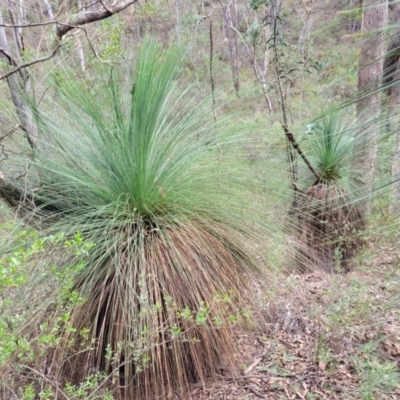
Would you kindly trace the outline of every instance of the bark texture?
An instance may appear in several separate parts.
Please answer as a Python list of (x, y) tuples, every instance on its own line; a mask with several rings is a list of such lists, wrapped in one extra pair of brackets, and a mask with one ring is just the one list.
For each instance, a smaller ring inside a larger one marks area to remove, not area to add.
[[(374, 175), (376, 165), (377, 147), (377, 140), (380, 128), (381, 98), (381, 92), (376, 90), (380, 87), (383, 68), (383, 63), (385, 51), (385, 38), (384, 29), (387, 25), (388, 13), (388, 4), (387, 0), (373, 0), (364, 3), (364, 7), (361, 31), (364, 39), (361, 48), (359, 63), (358, 88), (360, 95), (360, 99), (357, 105), (357, 113), (360, 125), (357, 135), (353, 165), (356, 171), (361, 184), (368, 193), (372, 191)], [(365, 206), (367, 210), (371, 208), (371, 201), (367, 200)]]
[[(387, 126), (390, 131), (396, 128), (395, 141), (395, 145), (392, 163), (392, 176), (393, 180), (398, 182), (393, 187), (393, 203), (391, 207), (391, 211), (394, 215), (398, 215), (400, 211), (400, 186), (399, 182), (400, 178), (400, 142), (399, 117), (395, 111), (397, 121), (392, 125), (390, 118), (392, 111), (398, 110), (400, 106), (400, 84), (395, 82), (400, 82), (400, 28), (398, 28), (392, 35), (385, 58), (384, 65), (384, 84), (388, 86), (386, 91), (388, 96), (387, 106), (388, 108), (388, 117)], [(399, 27), (400, 19), (400, 7), (399, 3), (394, 3), (390, 5), (393, 15), (392, 24)]]

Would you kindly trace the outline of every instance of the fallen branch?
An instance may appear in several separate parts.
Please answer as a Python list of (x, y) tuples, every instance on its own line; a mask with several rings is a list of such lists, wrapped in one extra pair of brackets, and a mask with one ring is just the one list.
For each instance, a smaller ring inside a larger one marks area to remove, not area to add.
[(254, 369), (263, 359), (263, 357), (267, 354), (262, 354), (261, 356), (256, 358), (250, 366), (244, 371), (244, 375), (249, 375)]

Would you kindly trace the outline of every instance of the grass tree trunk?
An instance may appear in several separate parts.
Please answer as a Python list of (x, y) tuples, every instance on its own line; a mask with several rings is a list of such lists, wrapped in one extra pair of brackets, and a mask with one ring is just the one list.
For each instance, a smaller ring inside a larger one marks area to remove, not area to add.
[[(381, 111), (381, 93), (376, 90), (380, 84), (380, 79), (383, 69), (383, 60), (385, 49), (384, 44), (384, 37), (382, 31), (386, 26), (388, 17), (388, 1), (372, 0), (364, 3), (361, 31), (364, 39), (361, 47), (359, 63), (358, 83), (358, 87), (360, 94), (360, 99), (357, 105), (357, 111), (360, 127), (356, 134), (357, 138), (356, 143), (353, 162), (353, 166), (360, 180), (364, 190), (368, 193), (372, 192), (377, 153), (377, 139), (379, 131), (379, 118)], [(371, 200), (367, 200), (365, 206), (367, 210), (371, 208)]]

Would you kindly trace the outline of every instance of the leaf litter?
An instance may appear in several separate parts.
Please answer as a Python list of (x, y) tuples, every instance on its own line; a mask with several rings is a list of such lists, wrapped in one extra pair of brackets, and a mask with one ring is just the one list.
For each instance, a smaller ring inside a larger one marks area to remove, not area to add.
[[(259, 313), (259, 321), (262, 325), (262, 332), (237, 332), (238, 347), (236, 355), (238, 370), (237, 376), (230, 376), (221, 366), (221, 374), (203, 384), (195, 384), (186, 397), (195, 400), (237, 400), (266, 399), (270, 400), (307, 399), (323, 400), (364, 399), (400, 400), (400, 312), (398, 307), (400, 275), (399, 260), (394, 246), (384, 246), (372, 243), (367, 251), (374, 257), (363, 259), (351, 273), (340, 275), (315, 271), (304, 274), (291, 273), (280, 278), (274, 293), (261, 289), (261, 283), (254, 283), (254, 289), (257, 293)], [(390, 366), (393, 379), (385, 385), (386, 375), (380, 375), (380, 367)], [(367, 372), (376, 370), (376, 377)]]

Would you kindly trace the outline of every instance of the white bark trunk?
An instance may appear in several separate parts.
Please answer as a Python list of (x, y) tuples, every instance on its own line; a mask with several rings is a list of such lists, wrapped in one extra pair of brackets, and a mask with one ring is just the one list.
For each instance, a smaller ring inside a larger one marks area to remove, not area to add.
[(43, 0), (45, 7), (45, 13), (49, 20), (53, 21), (54, 19), (54, 15), (51, 6), (48, 1), (49, 0)]
[[(6, 78), (12, 100), (15, 107), (17, 116), (21, 127), (31, 147), (34, 148), (36, 144), (37, 138), (36, 130), (33, 121), (32, 113), (25, 99), (26, 99), (30, 88), (29, 83), (29, 77), (21, 71), (21, 74), (14, 74)], [(8, 64), (12, 65), (11, 56), (12, 58), (11, 50), (9, 45), (4, 27), (0, 26), (0, 47), (9, 57), (5, 55), (0, 52), (0, 57), (4, 59)], [(3, 19), (0, 11), (0, 25), (3, 24)]]

